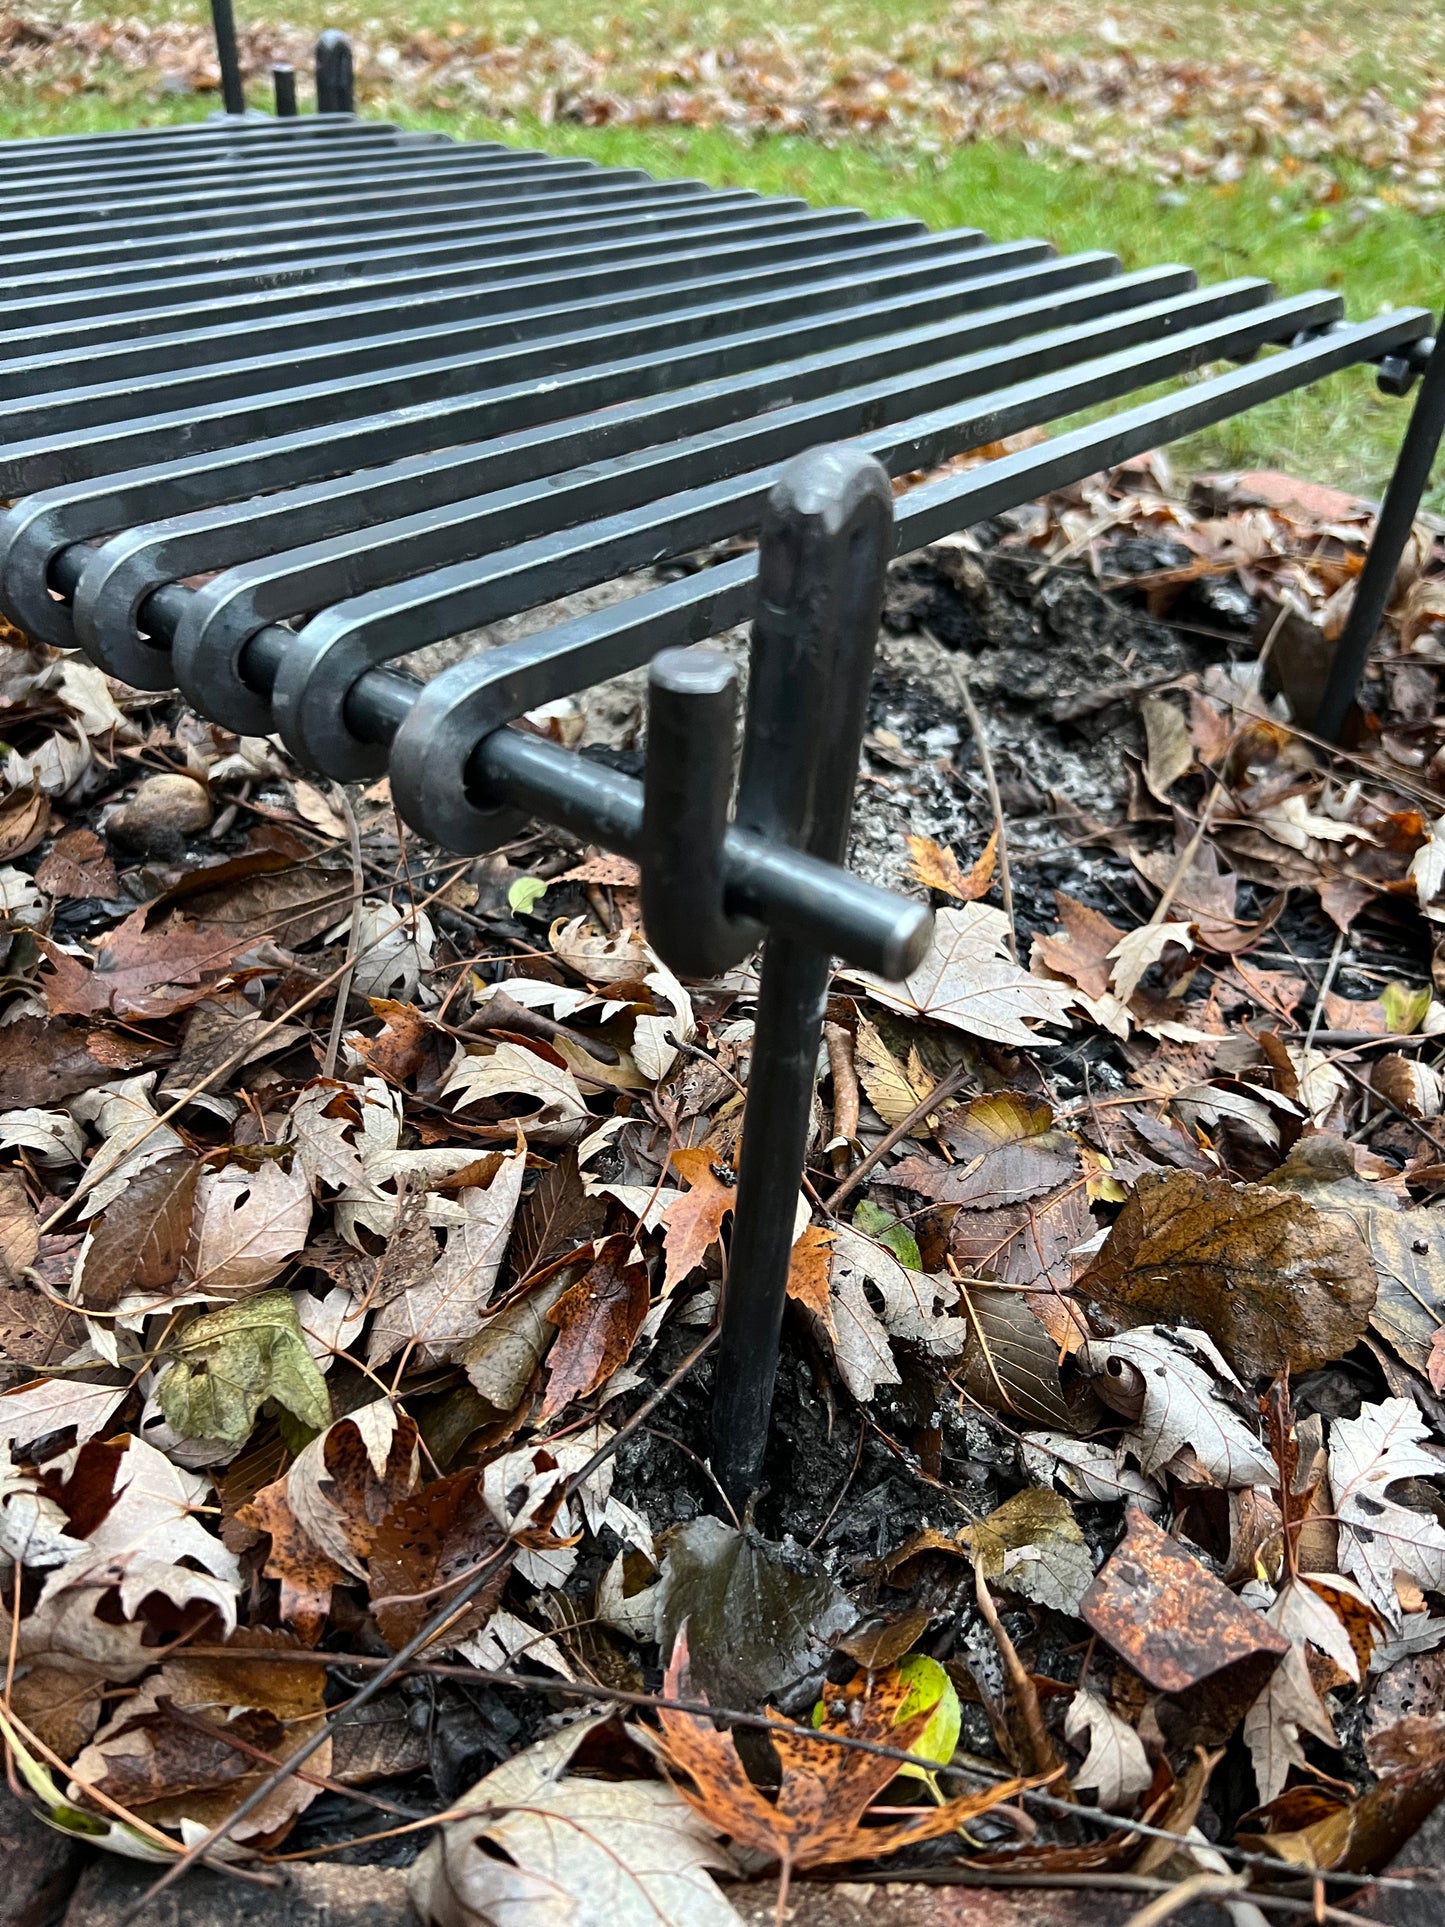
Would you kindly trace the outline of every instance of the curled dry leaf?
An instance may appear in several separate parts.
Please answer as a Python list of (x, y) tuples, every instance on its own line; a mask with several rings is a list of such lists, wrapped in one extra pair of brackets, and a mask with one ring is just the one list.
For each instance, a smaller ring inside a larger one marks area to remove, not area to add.
[(504, 1258), (518, 1204), (526, 1163), (525, 1148), (507, 1157), (489, 1185), (462, 1188), (457, 1199), (461, 1215), (449, 1225), (445, 1246), (427, 1276), (391, 1297), (375, 1317), (368, 1345), (368, 1361), (373, 1367), (388, 1360), (405, 1345), (419, 1346), (425, 1356), (440, 1357), (475, 1337), (482, 1312), (491, 1300)]
[(1175, 1172), (1164, 1178), (1144, 1176), (1130, 1196), (1097, 1256), (1076, 1284), (1078, 1299), (1107, 1332), (1143, 1325), (1186, 1323), (1205, 1331), (1239, 1374), (1248, 1378), (1309, 1370), (1343, 1356), (1366, 1330), (1377, 1287), (1368, 1252), (1353, 1229), (1286, 1191)]
[(1002, 911), (975, 902), (956, 910), (946, 906), (937, 912), (931, 948), (917, 968), (898, 984), (865, 973), (848, 971), (842, 974), (866, 986), (875, 1001), (911, 1017), (928, 1018), (996, 1043), (1033, 1048), (1047, 1041), (1028, 1028), (1028, 1022), (1062, 1025), (1070, 998), (1065, 990), (1020, 969), (1008, 956), (1006, 941), (1008, 923)]
[(1085, 1343), (1077, 1355), (1082, 1368), (1094, 1375), (1101, 1398), (1134, 1422), (1122, 1441), (1148, 1475), (1164, 1471), (1186, 1483), (1203, 1483), (1227, 1488), (1274, 1484), (1278, 1471), (1264, 1447), (1220, 1394), (1221, 1385), (1242, 1393), (1228, 1366), (1205, 1334), (1185, 1328), (1170, 1333), (1145, 1327), (1117, 1337)]
[(1093, 1790), (1098, 1805), (1108, 1811), (1127, 1811), (1151, 1784), (1154, 1774), (1136, 1729), (1097, 1695), (1082, 1687), (1070, 1704), (1064, 1724), (1065, 1737), (1077, 1745), (1087, 1745), (1087, 1755), (1082, 1766), (1071, 1777), (1077, 1791)]
[[(935, 1277), (906, 1268), (887, 1248), (852, 1227), (839, 1225), (833, 1236), (829, 1277), (830, 1332), (841, 1377), (854, 1397), (866, 1401), (881, 1384), (898, 1383), (899, 1377), (889, 1340), (912, 1342), (937, 1359), (957, 1356), (967, 1341), (968, 1327), (952, 1310), (959, 1302), (959, 1289), (948, 1277)], [(873, 1308), (866, 1286), (871, 1285), (882, 1301), (881, 1317)]]
[(591, 1120), (583, 1095), (570, 1070), (541, 1053), (504, 1040), (490, 1053), (470, 1054), (461, 1046), (442, 1089), (443, 1096), (454, 1098), (458, 1110), (479, 1102), (525, 1100), (537, 1107), (516, 1121), (506, 1120), (480, 1127), (483, 1136), (512, 1138), (520, 1121), (530, 1141), (542, 1144), (568, 1144)]
[(325, 1428), (332, 1414), (325, 1382), (303, 1339), (295, 1304), (284, 1291), (268, 1291), (193, 1319), (167, 1344), (167, 1355), (173, 1359), (157, 1382), (156, 1394), (167, 1422), (182, 1438), (208, 1438), (239, 1445), (247, 1439), (263, 1402), (272, 1399), (310, 1430)]
[(1127, 1004), (1147, 970), (1160, 961), (1171, 945), (1187, 952), (1194, 949), (1191, 927), (1188, 923), (1162, 921), (1143, 926), (1122, 936), (1109, 953), (1114, 965), (1110, 979), (1111, 992), (1120, 1003)]
[(986, 895), (991, 885), (997, 858), (998, 832), (996, 828), (967, 873), (963, 871), (953, 850), (940, 845), (931, 837), (909, 834), (904, 838), (910, 852), (910, 869), (916, 880), (929, 888), (963, 902), (975, 901)]
[(416, 1912), (432, 1927), (479, 1927), (501, 1920), (526, 1920), (540, 1927), (740, 1927), (740, 1918), (710, 1877), (709, 1870), (734, 1871), (708, 1817), (698, 1815), (674, 1788), (658, 1780), (601, 1780), (567, 1771), (579, 1746), (611, 1716), (594, 1713), (524, 1750), (486, 1776), (465, 1797), (466, 1816), (449, 1822), (420, 1856), (407, 1879)]

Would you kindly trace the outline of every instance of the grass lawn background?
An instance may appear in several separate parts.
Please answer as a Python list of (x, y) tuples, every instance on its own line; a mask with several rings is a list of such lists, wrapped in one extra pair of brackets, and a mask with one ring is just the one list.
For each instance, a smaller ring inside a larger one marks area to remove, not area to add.
[[(1263, 273), (1286, 291), (1338, 287), (1356, 317), (1396, 304), (1445, 302), (1445, 194), (1431, 193), (1435, 166), (1445, 168), (1445, 10), (1424, 0), (1347, 0), (1145, 0), (1108, 10), (1084, 0), (887, 0), (784, 0), (754, 14), (737, 7), (496, 0), (484, 8), (437, 0), (378, 5), (289, 0), (284, 12), (239, 4), (256, 105), (266, 104), (265, 63), (278, 53), (297, 56), (320, 25), (341, 25), (357, 37), (363, 108), (465, 137), (491, 137), (648, 170), (920, 219), (935, 227), (978, 225), (1000, 240), (1043, 234), (1063, 250), (1110, 247), (1128, 267), (1187, 261), (1206, 279)], [(187, 0), (62, 7), (43, 3), (18, 15), (0, 10), (0, 137), (61, 133), (197, 119), (214, 110), (206, 9)], [(1404, 415), (1361, 369), (1194, 438), (1176, 453), (1189, 466), (1271, 465), (1372, 494), (1384, 484)], [(857, 127), (802, 133), (683, 123), (717, 63), (787, 88), (818, 74), (863, 104)], [(970, 71), (990, 113), (1017, 80), (1026, 96), (1016, 128), (963, 140), (930, 124), (928, 102)], [(1118, 96), (1073, 84), (1103, 64), (1119, 75)], [(14, 25), (30, 17), (50, 24), (52, 43), (38, 46)], [(1402, 160), (1395, 118), (1414, 113), (1414, 149)], [(1169, 114), (1160, 115), (1155, 80), (1166, 69), (1175, 89)], [(569, 104), (568, 76), (586, 67), (592, 92)], [(1437, 476), (1431, 502), (1445, 508), (1445, 479)]]

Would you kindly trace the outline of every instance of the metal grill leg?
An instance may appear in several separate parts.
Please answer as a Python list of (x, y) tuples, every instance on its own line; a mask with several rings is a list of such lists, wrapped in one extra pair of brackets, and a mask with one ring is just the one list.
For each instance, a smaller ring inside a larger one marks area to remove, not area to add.
[[(757, 619), (754, 624), (743, 770), (737, 816), (741, 826), (834, 862), (845, 854), (891, 535), (893, 501), (886, 473), (874, 458), (848, 447), (806, 454), (788, 466), (770, 495), (762, 539)], [(734, 1503), (744, 1503), (759, 1481), (766, 1445), (801, 1169), (806, 1150), (830, 964), (829, 955), (793, 938), (771, 934), (765, 945), (742, 1150), (737, 1207), (724, 1303), (712, 1424), (713, 1469)]]
[(1382, 621), (1395, 576), (1445, 430), (1445, 329), (1443, 325), (1424, 366), (1423, 378), (1344, 628), (1336, 646), (1330, 673), (1315, 722), (1315, 733), (1329, 742), (1337, 739), (1359, 688), (1371, 646)]
[(354, 114), (354, 80), (352, 50), (348, 36), (336, 30), (328, 29), (319, 36), (315, 50), (317, 110), (320, 114)]
[(223, 104), (226, 115), (240, 116), (245, 114), (245, 100), (240, 65), (232, 0), (211, 0), (211, 9), (220, 73)]
[(295, 70), (290, 64), (278, 63), (272, 66), (275, 114), (278, 119), (296, 117), (298, 111)]

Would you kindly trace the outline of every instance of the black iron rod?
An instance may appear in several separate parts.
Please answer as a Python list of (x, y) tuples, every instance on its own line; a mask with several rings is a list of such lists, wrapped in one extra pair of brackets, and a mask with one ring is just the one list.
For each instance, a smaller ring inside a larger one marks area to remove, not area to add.
[[(737, 814), (739, 826), (837, 864), (846, 850), (888, 559), (893, 546), (891, 488), (881, 463), (851, 446), (806, 454), (788, 465), (769, 496), (760, 542), (757, 611), (753, 629), (747, 720)], [(764, 944), (733, 1234), (723, 1300), (711, 1427), (712, 1467), (732, 1502), (741, 1508), (759, 1483), (766, 1447), (801, 1174), (807, 1147), (831, 960), (827, 951), (773, 928)]]
[(211, 11), (221, 82), (224, 110), (228, 115), (241, 116), (245, 114), (245, 101), (232, 0), (211, 0)]
[(1445, 428), (1445, 329), (1443, 325), (1430, 353), (1345, 624), (1336, 645), (1327, 682), (1313, 726), (1316, 734), (1328, 741), (1337, 741), (1359, 690), (1371, 645), (1379, 632), (1402, 555), (1431, 474)]
[(355, 111), (353, 55), (350, 42), (345, 34), (333, 29), (326, 29), (317, 40), (315, 52), (317, 111), (320, 115), (350, 115)]

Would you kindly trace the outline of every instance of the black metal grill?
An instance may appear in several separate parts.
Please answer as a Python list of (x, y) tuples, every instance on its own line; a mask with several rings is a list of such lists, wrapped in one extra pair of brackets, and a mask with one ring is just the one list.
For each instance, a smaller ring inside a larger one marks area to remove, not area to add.
[[(1382, 361), (1397, 388), (1428, 360), (1430, 315), (1415, 307), (1349, 324), (1333, 291), (1282, 297), (1253, 277), (1201, 289), (1184, 266), (1125, 273), (1115, 257), (890, 221), (482, 143), (463, 144), (340, 115), (241, 118), (239, 70), (221, 35), (229, 115), (200, 128), (0, 145), (0, 496), (0, 606), (32, 637), (84, 649), (110, 673), (147, 690), (178, 685), (203, 713), (243, 733), (278, 731), (302, 764), (341, 779), (389, 773), (400, 810), (424, 835), (463, 853), (488, 848), (530, 810), (643, 859), (661, 947), (698, 970), (772, 929), (758, 1042), (771, 1079), (761, 1125), (750, 1107), (734, 1253), (747, 1252), (747, 1285), (730, 1289), (719, 1454), (724, 1482), (741, 1494), (757, 1474), (828, 954), (901, 976), (927, 940), (929, 916), (839, 870), (884, 560), (1357, 362)], [(465, 660), (424, 685), (388, 666), (426, 645), (759, 528), (772, 491), (774, 603), (763, 602), (778, 667), (754, 678), (792, 718), (749, 716), (749, 735), (815, 782), (746, 763), (736, 822), (726, 825), (728, 761), (697, 732), (731, 730), (727, 675), (669, 658), (653, 679), (657, 770), (647, 827), (641, 785), (505, 726), (527, 710), (747, 620), (758, 596), (752, 551)], [(963, 452), (1106, 407), (1103, 418), (904, 492), (889, 523), (883, 478), (936, 468)], [(1445, 357), (1436, 352), (1411, 432), (1427, 473), (1445, 401)], [(345, 102), (350, 53), (330, 35), (323, 100)], [(806, 450), (843, 442), (853, 451), (830, 467), (790, 467)], [(841, 692), (821, 666), (846, 630)], [(690, 867), (680, 819), (706, 843), (706, 861)], [(852, 615), (828, 572), (855, 570)], [(1406, 528), (1424, 476), (1398, 489)], [(294, 109), (294, 76), (285, 70), (277, 101)], [(1386, 589), (1393, 560), (1371, 561)]]

